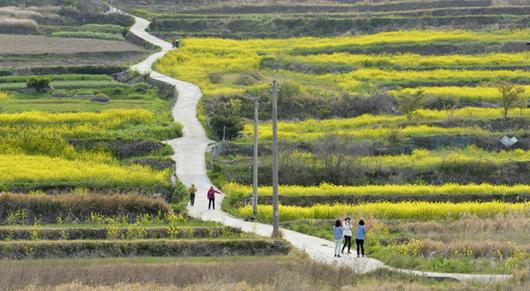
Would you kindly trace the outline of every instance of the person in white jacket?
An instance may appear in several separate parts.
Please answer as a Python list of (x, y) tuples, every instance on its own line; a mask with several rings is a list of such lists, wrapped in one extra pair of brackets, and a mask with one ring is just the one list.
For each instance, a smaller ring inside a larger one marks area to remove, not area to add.
[(343, 254), (346, 247), (347, 246), (348, 248), (348, 254), (350, 254), (352, 234), (352, 230), (351, 219), (350, 217), (347, 217), (344, 219), (343, 228), (344, 244), (342, 248), (342, 252)]

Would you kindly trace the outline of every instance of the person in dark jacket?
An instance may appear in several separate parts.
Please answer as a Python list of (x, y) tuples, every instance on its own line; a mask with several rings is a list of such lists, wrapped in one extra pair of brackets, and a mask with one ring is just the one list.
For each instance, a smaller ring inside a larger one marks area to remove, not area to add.
[(366, 230), (364, 226), (365, 222), (361, 219), (357, 228), (355, 239), (356, 243), (357, 251), (357, 257), (360, 257), (361, 253), (363, 258), (365, 256), (364, 251), (364, 243), (366, 234)]
[(350, 254), (351, 245), (352, 231), (351, 219), (350, 217), (346, 217), (344, 220), (343, 227), (344, 243), (342, 248), (342, 252), (343, 254), (346, 247), (348, 248), (348, 252), (346, 253)]
[(197, 190), (196, 186), (193, 183), (190, 188), (188, 190), (190, 202), (191, 207), (192, 206), (194, 206), (195, 197)]
[(215, 210), (215, 194), (223, 194), (219, 191), (215, 190), (213, 186), (211, 186), (207, 193), (207, 197), (209, 201), (208, 208), (209, 211), (211, 207)]

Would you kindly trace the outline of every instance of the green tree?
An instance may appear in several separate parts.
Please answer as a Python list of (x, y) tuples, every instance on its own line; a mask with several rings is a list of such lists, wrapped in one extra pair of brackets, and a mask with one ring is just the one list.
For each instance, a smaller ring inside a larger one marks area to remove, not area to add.
[(408, 121), (411, 121), (416, 111), (422, 108), (424, 103), (424, 91), (421, 87), (413, 94), (408, 94), (400, 96), (397, 100), (399, 108), (402, 113), (406, 115)]
[(232, 139), (238, 136), (239, 132), (243, 130), (244, 126), (243, 120), (240, 116), (241, 108), (241, 100), (236, 99), (223, 100), (220, 98), (213, 103), (209, 113), (209, 124), (211, 129), (216, 135), (220, 139), (222, 138), (224, 133), (227, 139)]
[(34, 89), (38, 92), (42, 92), (47, 90), (51, 88), (50, 85), (51, 80), (47, 78), (41, 77), (30, 77), (26, 82), (26, 87), (29, 89)]
[(500, 104), (503, 110), (503, 116), (504, 120), (508, 119), (509, 110), (513, 108), (523, 101), (522, 100), (525, 91), (523, 87), (515, 85), (509, 82), (504, 81), (497, 84), (497, 88), (501, 94), (500, 99)]

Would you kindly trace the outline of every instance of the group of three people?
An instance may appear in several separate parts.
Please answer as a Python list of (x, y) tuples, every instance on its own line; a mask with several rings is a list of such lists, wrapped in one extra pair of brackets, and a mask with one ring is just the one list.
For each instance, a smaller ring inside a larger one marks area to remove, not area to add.
[[(207, 192), (207, 197), (209, 201), (208, 206), (208, 210), (212, 209), (215, 210), (215, 194), (221, 194), (222, 196), (222, 192), (215, 190), (213, 186), (211, 186)], [(196, 194), (198, 190), (195, 185), (196, 184), (192, 184), (190, 188), (188, 190), (190, 202), (190, 204), (193, 208), (194, 205), (195, 199)]]
[[(345, 248), (348, 247), (348, 254), (350, 254), (351, 245), (352, 239), (352, 231), (351, 218), (347, 216), (342, 224), (340, 219), (337, 219), (333, 227), (333, 232), (335, 243), (335, 251), (334, 253), (335, 257), (340, 257), (340, 253), (344, 253)], [(365, 222), (361, 219), (358, 224), (355, 234), (355, 239), (357, 250), (357, 257), (364, 257), (364, 242), (366, 234)]]

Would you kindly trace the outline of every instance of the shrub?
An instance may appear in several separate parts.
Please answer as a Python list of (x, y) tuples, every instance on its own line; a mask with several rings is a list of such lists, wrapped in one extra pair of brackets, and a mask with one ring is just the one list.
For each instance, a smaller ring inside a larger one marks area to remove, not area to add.
[(134, 86), (134, 91), (140, 93), (147, 93), (150, 88), (149, 84), (142, 82), (140, 83), (136, 83)]
[(34, 221), (40, 220), (44, 223), (56, 223), (58, 217), (70, 221), (85, 221), (89, 219), (94, 212), (105, 216), (126, 216), (133, 220), (138, 216), (146, 214), (151, 215), (163, 215), (170, 212), (170, 206), (160, 199), (155, 199), (133, 194), (126, 195), (120, 194), (111, 195), (83, 194), (59, 195), (42, 195), (36, 196), (20, 194), (13, 194), (5, 193), (0, 195), (0, 223), (6, 223), (8, 218), (21, 211), (26, 214), (15, 220), (19, 223), (30, 223)]
[(29, 89), (34, 89), (38, 92), (42, 92), (47, 90), (50, 89), (50, 84), (51, 80), (49, 78), (43, 77), (38, 77), (34, 76), (29, 78), (26, 82), (26, 87)]
[(110, 99), (106, 94), (100, 93), (95, 96), (95, 97), (90, 100), (94, 102), (106, 103), (110, 101)]
[(218, 84), (223, 82), (223, 78), (221, 74), (219, 73), (212, 73), (208, 74), (208, 79), (210, 83), (214, 84)]

